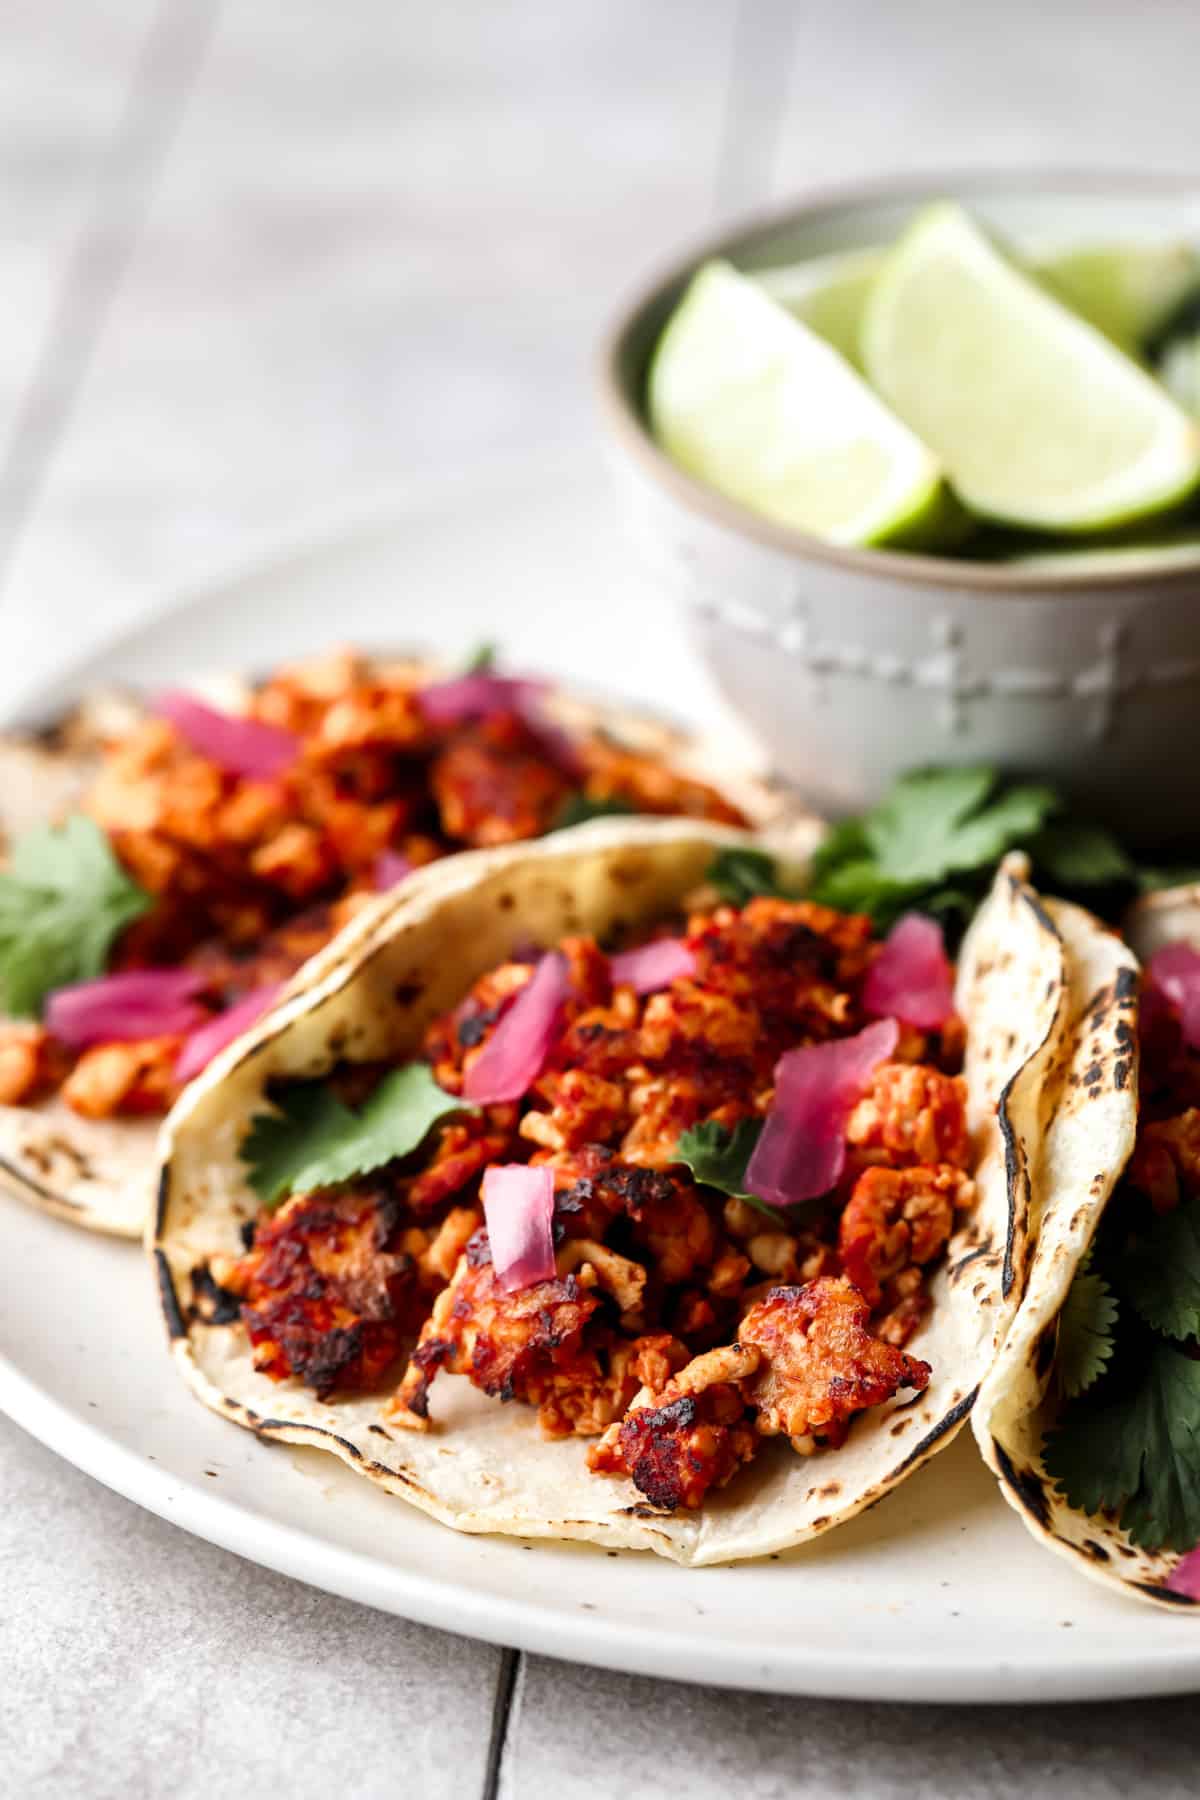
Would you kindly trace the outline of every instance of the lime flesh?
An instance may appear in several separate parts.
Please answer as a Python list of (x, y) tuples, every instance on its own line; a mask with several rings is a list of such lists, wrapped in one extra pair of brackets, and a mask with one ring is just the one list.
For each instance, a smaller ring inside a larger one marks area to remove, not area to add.
[(1135, 362), (1011, 263), (957, 206), (943, 203), (921, 214), (889, 255), (870, 292), (862, 322), (863, 362), (878, 393), (940, 457), (962, 501), (980, 516), (1027, 528), (1075, 533), (1108, 529), (1164, 511), (1190, 494), (1200, 482), (1200, 429)]
[[(1200, 253), (1190, 244), (1117, 242), (1021, 249), (1020, 265), (1068, 307), (1127, 350), (1134, 353), (1157, 340), (1181, 306), (1200, 289)], [(755, 278), (768, 293), (861, 369), (860, 334), (868, 297), (888, 254), (883, 246), (874, 246), (829, 254), (755, 273)]]
[(759, 273), (756, 278), (764, 291), (842, 354), (849, 361), (859, 366), (859, 339), (861, 322), (870, 290), (887, 253), (879, 247), (842, 252)]
[(700, 269), (663, 332), (648, 374), (647, 403), (652, 431), (668, 455), (685, 470), (763, 516), (842, 545), (938, 543), (957, 523), (937, 459), (884, 405), (839, 354), (750, 280), (720, 262)]

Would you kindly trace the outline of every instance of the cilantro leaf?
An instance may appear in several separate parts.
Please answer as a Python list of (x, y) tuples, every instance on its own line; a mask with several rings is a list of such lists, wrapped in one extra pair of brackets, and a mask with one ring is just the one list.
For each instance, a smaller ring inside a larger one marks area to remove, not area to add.
[(1153, 893), (1166, 888), (1200, 883), (1200, 866), (1194, 865), (1162, 866), (1147, 866), (1138, 866), (1135, 876), (1139, 892), (1143, 894)]
[(1200, 1335), (1200, 1199), (1193, 1199), (1156, 1218), (1131, 1242), (1121, 1266), (1120, 1282), (1140, 1316), (1149, 1326), (1171, 1338), (1184, 1341)]
[(464, 675), (469, 675), (489, 672), (494, 668), (497, 654), (496, 646), (493, 642), (484, 641), (477, 645), (468, 655), (464, 661), (461, 672)]
[(0, 1008), (11, 1017), (37, 1017), (47, 994), (55, 988), (103, 975), (112, 944), (123, 929), (154, 906), (153, 898), (132, 880), (118, 862), (102, 829), (91, 818), (75, 813), (59, 828), (40, 826), (21, 837), (13, 847), (8, 868), (0, 874)]
[(1065, 1398), (1073, 1398), (1093, 1386), (1104, 1373), (1113, 1353), (1113, 1331), (1117, 1318), (1117, 1303), (1103, 1277), (1087, 1269), (1086, 1265), (1076, 1273), (1059, 1318), (1056, 1372), (1060, 1389)]
[(746, 1168), (763, 1129), (763, 1119), (746, 1118), (730, 1129), (715, 1121), (709, 1121), (686, 1130), (678, 1140), (676, 1155), (691, 1171), (697, 1182), (745, 1202), (777, 1225), (788, 1227), (790, 1222), (774, 1208), (747, 1190), (745, 1183)]
[(1071, 1505), (1090, 1514), (1111, 1510), (1134, 1542), (1149, 1550), (1192, 1548), (1200, 1538), (1200, 1364), (1167, 1345), (1156, 1345), (1136, 1360), (1137, 1378), (1111, 1398), (1112, 1382), (1106, 1379), (1095, 1392), (1068, 1407), (1057, 1428), (1046, 1437), (1043, 1454), (1047, 1470)]
[(1029, 849), (1038, 870), (1061, 887), (1088, 887), (1127, 883), (1134, 878), (1134, 865), (1117, 840), (1105, 830), (1082, 822), (1065, 820), (1052, 823), (1030, 840)]
[(743, 847), (728, 847), (718, 851), (707, 873), (707, 879), (723, 900), (740, 907), (756, 896), (786, 897), (788, 891), (780, 882), (777, 866), (773, 858), (764, 852)]
[(592, 799), (582, 793), (574, 793), (567, 798), (550, 829), (554, 831), (566, 829), (599, 817), (628, 815), (634, 812), (633, 806), (619, 798), (603, 799)]
[(962, 823), (982, 806), (995, 785), (996, 776), (990, 768), (969, 767), (916, 771), (899, 779), (875, 809), (865, 815), (862, 824), (865, 841), (882, 878), (905, 886), (939, 882), (953, 869), (967, 866), (946, 853)]
[(919, 771), (900, 779), (878, 807), (863, 821), (866, 836), (881, 877), (892, 882), (925, 886), (942, 883), (949, 874), (975, 871), (998, 860), (1008, 849), (1040, 828), (1058, 803), (1051, 788), (1019, 784), (992, 800), (996, 774), (985, 767)]
[(369, 1172), (417, 1150), (436, 1121), (455, 1112), (474, 1110), (439, 1087), (425, 1063), (410, 1063), (388, 1074), (359, 1111), (351, 1110), (323, 1083), (303, 1083), (288, 1090), (278, 1102), (278, 1111), (256, 1115), (243, 1142), (240, 1154), (248, 1169), (250, 1183), (267, 1207), (275, 1206), (285, 1194), (311, 1192)]

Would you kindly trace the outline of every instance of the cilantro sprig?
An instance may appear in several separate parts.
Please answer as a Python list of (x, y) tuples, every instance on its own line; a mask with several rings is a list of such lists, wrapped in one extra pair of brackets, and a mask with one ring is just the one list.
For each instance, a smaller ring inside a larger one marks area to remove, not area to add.
[(1123, 1287), (1145, 1324), (1172, 1340), (1185, 1341), (1200, 1336), (1200, 1198), (1179, 1204), (1173, 1211), (1153, 1218), (1145, 1230), (1130, 1240), (1122, 1273)]
[(367, 1174), (418, 1149), (435, 1123), (452, 1113), (475, 1110), (437, 1085), (427, 1065), (413, 1062), (387, 1074), (360, 1110), (347, 1107), (325, 1083), (300, 1083), (281, 1094), (274, 1112), (255, 1115), (240, 1151), (252, 1187), (268, 1210), (289, 1194), (310, 1192)]
[(1119, 909), (1139, 885), (1139, 869), (1115, 837), (1102, 828), (1069, 816), (1063, 799), (1049, 784), (1007, 780), (987, 766), (915, 771), (899, 779), (875, 809), (837, 824), (814, 854), (809, 892), (813, 899), (840, 909), (868, 913), (880, 928), (887, 928), (904, 911), (913, 908), (931, 913), (953, 927), (964, 925), (982, 897), (1000, 859), (1013, 848), (1029, 853), (1036, 878), (1057, 893), (1082, 893), (1089, 905)]
[(767, 852), (741, 847), (727, 847), (717, 852), (708, 870), (706, 879), (722, 900), (739, 907), (758, 896), (785, 897), (790, 891), (782, 884), (775, 860)]
[(1113, 1353), (1115, 1328), (1118, 1316), (1117, 1302), (1105, 1280), (1085, 1264), (1076, 1274), (1059, 1318), (1056, 1370), (1057, 1383), (1064, 1398), (1071, 1399), (1091, 1388), (1105, 1372)]
[(704, 1122), (682, 1133), (676, 1147), (676, 1157), (688, 1167), (698, 1183), (745, 1202), (777, 1226), (789, 1229), (795, 1223), (746, 1188), (746, 1170), (763, 1128), (764, 1120), (747, 1117), (731, 1129), (715, 1121)]
[(567, 797), (550, 830), (555, 831), (563, 830), (600, 817), (631, 815), (635, 809), (631, 804), (618, 798), (593, 799), (579, 791)]
[(53, 989), (103, 975), (111, 948), (122, 931), (151, 908), (154, 900), (120, 866), (102, 829), (85, 815), (71, 815), (60, 828), (41, 826), (22, 836), (13, 846), (7, 869), (0, 873), (0, 1010), (12, 1017), (39, 1017), (45, 998)]
[(1147, 1348), (1143, 1340), (1139, 1354), (1120, 1355), (1122, 1379), (1109, 1378), (1066, 1410), (1057, 1428), (1048, 1435), (1043, 1453), (1047, 1469), (1071, 1505), (1091, 1514), (1110, 1510), (1133, 1542), (1149, 1550), (1189, 1550), (1200, 1537), (1200, 1363), (1162, 1343)]
[(1186, 1201), (1170, 1213), (1155, 1218), (1140, 1193), (1119, 1188), (1109, 1205), (1088, 1262), (1077, 1275), (1060, 1318), (1056, 1379), (1065, 1403), (1043, 1447), (1047, 1470), (1070, 1503), (1088, 1512), (1110, 1511), (1134, 1542), (1149, 1550), (1188, 1550), (1200, 1541), (1200, 1363), (1189, 1352), (1200, 1335), (1200, 1201)]

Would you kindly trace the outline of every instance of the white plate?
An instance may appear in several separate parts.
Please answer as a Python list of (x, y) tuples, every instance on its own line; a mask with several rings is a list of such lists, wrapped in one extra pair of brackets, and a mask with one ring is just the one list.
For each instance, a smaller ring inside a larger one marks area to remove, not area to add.
[[(1200, 1686), (1200, 1637), (1192, 1622), (1144, 1609), (1088, 1584), (1032, 1542), (1000, 1499), (965, 1437), (874, 1512), (800, 1552), (729, 1570), (685, 1571), (646, 1555), (458, 1536), (374, 1490), (319, 1453), (262, 1444), (193, 1402), (169, 1366), (148, 1267), (132, 1246), (84, 1236), (1, 1198), (4, 1250), (0, 1265), (0, 1406), (25, 1428), (98, 1479), (181, 1526), (258, 1562), (359, 1601), (476, 1636), (647, 1674), (806, 1693), (905, 1700), (1045, 1700), (1190, 1691)], [(519, 659), (707, 718), (713, 699), (672, 634), (672, 623), (628, 574), (594, 470), (539, 465), (441, 488), (384, 511), (190, 594), (184, 607), (10, 704), (8, 716), (45, 717), (92, 679), (158, 680), (199, 669), (258, 664), (334, 637), (381, 643), (426, 642), (450, 652), (492, 635)]]

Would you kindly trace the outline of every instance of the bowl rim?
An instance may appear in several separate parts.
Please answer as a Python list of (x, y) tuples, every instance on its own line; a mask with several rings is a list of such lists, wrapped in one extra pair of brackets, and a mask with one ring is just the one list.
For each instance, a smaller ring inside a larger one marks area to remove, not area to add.
[(672, 296), (703, 261), (716, 257), (737, 258), (765, 238), (786, 228), (883, 204), (928, 201), (939, 197), (1054, 188), (1083, 195), (1105, 192), (1200, 196), (1200, 174), (1177, 170), (1097, 170), (1025, 167), (979, 169), (938, 174), (924, 172), (827, 184), (794, 200), (740, 215), (715, 231), (709, 230), (659, 264), (627, 297), (600, 341), (594, 367), (599, 410), (611, 438), (652, 481), (702, 519), (768, 548), (847, 570), (891, 579), (899, 585), (970, 590), (998, 597), (1157, 585), (1180, 586), (1194, 582), (1200, 569), (1200, 541), (1192, 555), (1155, 563), (1152, 549), (1142, 562), (1108, 570), (1092, 567), (1060, 570), (976, 563), (927, 553), (839, 546), (763, 517), (689, 475), (660, 450), (621, 375), (627, 347), (649, 312)]

